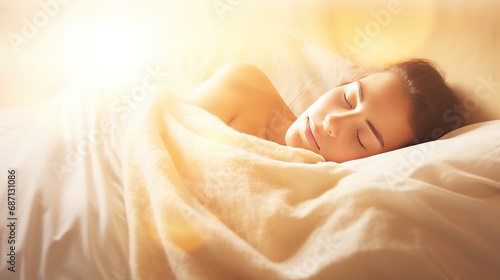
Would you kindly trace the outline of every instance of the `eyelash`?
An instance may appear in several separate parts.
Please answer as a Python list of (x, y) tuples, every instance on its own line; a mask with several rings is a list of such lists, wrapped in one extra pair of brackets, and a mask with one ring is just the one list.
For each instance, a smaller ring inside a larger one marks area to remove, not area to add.
[[(358, 142), (360, 146), (361, 147), (366, 150), (366, 148), (361, 141), (359, 135), (359, 131), (360, 130), (356, 129), (356, 137)], [(346, 94), (345, 90), (343, 93), (343, 97), (346, 103), (350, 108), (352, 110), (353, 108), (351, 104), (349, 102), (346, 95)]]
[(366, 148), (361, 141), (359, 135), (359, 131), (360, 130), (356, 129), (356, 137), (360, 146), (364, 149), (366, 149)]
[[(356, 137), (360, 146), (364, 149), (366, 150), (366, 148), (361, 141), (359, 135), (359, 131), (360, 130), (356, 129)], [(343, 97), (346, 103), (350, 108), (351, 109), (353, 109), (352, 105), (351, 105), (347, 99), (346, 92), (344, 92), (343, 95)]]
[(352, 105), (351, 105), (347, 99), (346, 94), (346, 93), (344, 90), (343, 97), (346, 103), (350, 108), (351, 109), (353, 109)]

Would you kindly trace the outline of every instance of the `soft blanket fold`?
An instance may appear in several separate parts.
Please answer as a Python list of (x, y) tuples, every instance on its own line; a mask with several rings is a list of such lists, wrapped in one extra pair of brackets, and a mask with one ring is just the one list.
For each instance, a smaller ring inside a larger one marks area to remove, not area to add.
[[(273, 260), (283, 260), (288, 259), (310, 233), (302, 224), (304, 217), (291, 217), (291, 221), (281, 221), (285, 214), (304, 201), (318, 196), (332, 186), (332, 178), (340, 178), (346, 171), (331, 175), (328, 179), (321, 175), (332, 170), (312, 168), (312, 164), (321, 162), (322, 158), (310, 152), (286, 147), (236, 132), (205, 111), (183, 103), (168, 93), (163, 93), (145, 107), (128, 130), (125, 143), (124, 165), (127, 209), (131, 226), (132, 256), (137, 278), (146, 278), (171, 273), (173, 268), (168, 266), (170, 254), (181, 255), (192, 253), (209, 243), (230, 242), (226, 246), (243, 246), (247, 258), (257, 253)], [(293, 226), (298, 234), (282, 238), (283, 233), (289, 230), (284, 223)], [(304, 209), (303, 216), (312, 210)]]
[[(411, 179), (400, 181), (382, 175), (350, 171), (338, 164), (323, 162), (322, 158), (312, 152), (283, 146), (236, 132), (206, 111), (183, 103), (167, 91), (155, 96), (132, 121), (125, 136), (123, 157), (126, 207), (130, 233), (130, 262), (133, 279), (444, 279), (462, 271), (490, 273), (462, 256), (464, 248), (454, 247), (470, 237), (469, 233), (455, 232), (460, 221), (437, 213), (453, 211), (453, 203), (438, 205), (428, 202), (449, 200), (448, 191)], [(495, 250), (477, 241), (479, 257), (494, 256)], [(474, 207), (478, 205), (474, 199), (455, 196), (452, 201), (460, 199), (460, 205)], [(495, 211), (495, 204), (481, 204), (481, 211)]]

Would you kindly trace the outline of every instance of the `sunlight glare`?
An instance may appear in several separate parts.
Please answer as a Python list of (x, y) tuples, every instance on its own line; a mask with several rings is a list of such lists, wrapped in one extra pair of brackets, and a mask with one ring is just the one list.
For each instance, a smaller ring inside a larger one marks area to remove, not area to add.
[(83, 76), (95, 78), (109, 84), (115, 84), (125, 82), (131, 79), (139, 69), (147, 61), (147, 53), (144, 43), (144, 39), (138, 27), (129, 22), (122, 20), (109, 20), (85, 26), (74, 26), (69, 33), (66, 48), (66, 60), (67, 66), (73, 77), (78, 79)]

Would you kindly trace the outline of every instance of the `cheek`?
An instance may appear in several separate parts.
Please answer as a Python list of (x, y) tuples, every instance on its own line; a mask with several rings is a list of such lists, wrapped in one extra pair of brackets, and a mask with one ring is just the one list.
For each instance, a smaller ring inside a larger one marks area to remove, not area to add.
[(339, 149), (337, 144), (342, 144), (337, 142), (332, 139), (332, 141), (326, 145), (323, 145), (323, 147), (320, 153), (326, 161), (341, 162), (342, 162), (345, 157), (345, 155), (343, 151), (343, 149)]
[(285, 143), (287, 146), (298, 147), (300, 143), (299, 122), (301, 118), (298, 118), (289, 128), (286, 133), (285, 138)]
[(363, 157), (363, 156), (356, 146), (351, 143), (349, 139), (341, 138), (333, 139), (327, 145), (327, 146), (322, 149), (321, 154), (327, 161), (331, 161), (339, 163)]
[(318, 108), (327, 107), (333, 105), (336, 94), (335, 95), (334, 91), (330, 91), (326, 93), (317, 100), (314, 105)]
[(311, 109), (315, 112), (326, 114), (326, 113), (344, 108), (342, 102), (342, 91), (339, 89), (335, 89), (326, 93), (317, 100), (310, 108)]

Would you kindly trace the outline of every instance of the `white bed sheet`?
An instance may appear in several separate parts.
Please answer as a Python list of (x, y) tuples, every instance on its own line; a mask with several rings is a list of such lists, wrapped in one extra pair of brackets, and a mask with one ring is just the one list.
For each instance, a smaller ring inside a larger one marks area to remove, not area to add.
[[(0, 169), (2, 173), (0, 196), (2, 200), (0, 204), (2, 221), (7, 222), (7, 169), (16, 168), (15, 203), (15, 244), (7, 244), (6, 238), (11, 235), (2, 225), (1, 234), (0, 279), (123, 279), (128, 273), (128, 244), (127, 227), (122, 192), (120, 157), (120, 124), (109, 113), (106, 97), (99, 89), (86, 86), (64, 91), (42, 106), (35, 108), (16, 108), (0, 110)], [(8, 270), (11, 264), (7, 263), (6, 246), (15, 246), (15, 273)], [(106, 122), (115, 124), (114, 130), (109, 129)]]

